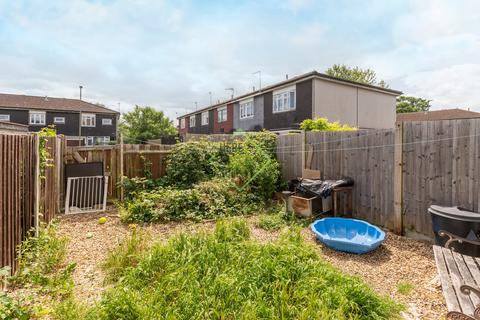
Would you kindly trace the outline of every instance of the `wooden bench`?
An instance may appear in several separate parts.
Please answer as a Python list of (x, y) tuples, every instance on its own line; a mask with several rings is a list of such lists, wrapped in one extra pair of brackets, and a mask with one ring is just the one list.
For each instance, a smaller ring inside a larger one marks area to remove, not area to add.
[(460, 254), (450, 249), (449, 245), (453, 242), (466, 242), (480, 245), (479, 241), (473, 241), (458, 237), (450, 233), (440, 230), (439, 234), (450, 238), (443, 248), (434, 244), (433, 249), (437, 268), (448, 310), (447, 319), (453, 319), (480, 320), (480, 258)]

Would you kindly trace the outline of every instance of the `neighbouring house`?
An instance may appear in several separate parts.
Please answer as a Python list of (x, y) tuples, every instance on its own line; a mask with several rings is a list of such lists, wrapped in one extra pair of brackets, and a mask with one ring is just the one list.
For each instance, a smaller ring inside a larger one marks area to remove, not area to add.
[(10, 94), (0, 94), (0, 121), (26, 125), (29, 131), (38, 131), (42, 128), (48, 126), (53, 125), (59, 134), (65, 135), (68, 145), (87, 145), (108, 144), (116, 140), (117, 134), (117, 125), (119, 113), (108, 108), (81, 100), (75, 99), (60, 98), (33, 96)]
[(255, 131), (266, 129), (273, 131), (297, 129), (302, 121), (310, 118), (325, 117), (332, 121), (336, 121), (356, 127), (381, 129), (394, 127), (396, 118), (396, 97), (403, 92), (385, 88), (358, 83), (333, 77), (313, 71), (266, 87), (199, 110), (179, 117), (179, 131), (183, 136), (187, 133), (203, 134), (230, 133), (236, 130)]
[(457, 108), (453, 109), (447, 109), (421, 112), (401, 113), (397, 114), (397, 122), (420, 121), (450, 120), (467, 119), (480, 118), (480, 113), (462, 109)]

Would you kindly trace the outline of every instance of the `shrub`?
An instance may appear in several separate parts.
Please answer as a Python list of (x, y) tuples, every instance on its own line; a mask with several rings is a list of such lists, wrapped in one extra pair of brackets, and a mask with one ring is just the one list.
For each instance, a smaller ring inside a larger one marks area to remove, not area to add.
[(244, 221), (235, 220), (231, 222), (219, 222), (214, 233), (181, 234), (164, 243), (155, 243), (135, 268), (130, 269), (113, 287), (104, 293), (100, 302), (90, 311), (99, 319), (152, 319), (160, 315), (165, 318), (196, 319), (386, 319), (398, 316), (400, 307), (387, 298), (379, 297), (360, 279), (343, 274), (321, 259), (312, 246), (304, 243), (299, 231), (285, 234), (280, 240), (263, 244), (249, 240), (248, 227)]
[(222, 175), (225, 171), (228, 159), (227, 155), (222, 147), (223, 143), (203, 141), (192, 141), (190, 142), (176, 144), (171, 153), (167, 161), (166, 172), (166, 179), (169, 184), (183, 188), (187, 188), (201, 181), (211, 178), (216, 175)]
[(139, 193), (135, 199), (127, 203), (122, 211), (121, 216), (123, 222), (150, 222), (180, 220), (191, 220), (196, 221), (251, 213), (258, 208), (258, 199), (252, 194), (239, 190), (232, 179), (228, 178), (216, 178), (211, 180), (201, 182), (188, 189), (181, 189), (161, 188), (155, 191)]
[(341, 124), (338, 122), (329, 122), (327, 118), (317, 118), (313, 120), (309, 119), (303, 120), (300, 125), (300, 128), (306, 131), (353, 131), (357, 130), (357, 129), (346, 124)]
[(18, 268), (16, 274), (12, 279), (14, 284), (20, 285), (26, 283), (30, 283), (38, 285), (48, 285), (52, 280), (50, 276), (63, 260), (66, 254), (67, 244), (67, 238), (57, 236), (57, 223), (54, 221), (47, 226), (42, 226), (37, 237), (29, 237), (23, 241), (18, 250)]
[(15, 300), (4, 293), (0, 292), (0, 319), (8, 319), (27, 320), (31, 319), (31, 311), (25, 306), (20, 302)]
[(269, 199), (277, 188), (278, 182), (281, 176), (280, 167), (276, 159), (267, 151), (265, 151), (266, 146), (265, 142), (253, 140), (245, 141), (245, 142), (241, 149), (231, 155), (229, 164), (231, 172), (235, 177), (239, 177), (245, 189), (246, 188), (250, 188), (252, 192), (258, 195), (265, 200)]

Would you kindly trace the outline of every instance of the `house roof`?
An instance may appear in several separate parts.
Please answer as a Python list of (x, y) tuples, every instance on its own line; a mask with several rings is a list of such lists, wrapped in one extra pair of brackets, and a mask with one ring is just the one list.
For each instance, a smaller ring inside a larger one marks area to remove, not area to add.
[(181, 116), (176, 119), (180, 119), (190, 115), (209, 110), (217, 108), (217, 107), (236, 102), (240, 100), (262, 94), (276, 89), (283, 86), (311, 78), (318, 78), (333, 82), (341, 83), (352, 86), (378, 91), (397, 96), (403, 93), (399, 91), (381, 87), (352, 81), (334, 77), (315, 71), (316, 70), (297, 76), (291, 78), (265, 87), (259, 90), (253, 91), (216, 104), (202, 108), (193, 112), (188, 113)]
[(399, 113), (396, 118), (397, 122), (418, 121), (448, 120), (463, 119), (480, 118), (480, 113), (462, 109), (457, 108), (455, 109), (451, 109), (437, 110), (425, 112)]
[(71, 112), (82, 112), (101, 113), (118, 114), (118, 112), (105, 107), (90, 103), (82, 100), (76, 99), (60, 98), (46, 97), (11, 94), (0, 94), (0, 108), (25, 109), (52, 110)]

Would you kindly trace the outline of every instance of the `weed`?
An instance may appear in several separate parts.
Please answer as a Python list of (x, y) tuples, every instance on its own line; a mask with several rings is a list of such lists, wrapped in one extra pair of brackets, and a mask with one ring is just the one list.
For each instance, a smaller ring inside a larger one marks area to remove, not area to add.
[(412, 284), (408, 282), (401, 282), (397, 284), (397, 292), (403, 295), (409, 295), (414, 288), (415, 286)]
[(17, 301), (12, 298), (8, 296), (4, 293), (0, 292), (0, 319), (8, 319), (27, 320), (31, 318), (31, 312), (21, 301)]
[[(198, 319), (240, 319), (244, 318), (281, 319), (383, 319), (398, 317), (400, 307), (389, 299), (377, 296), (370, 288), (359, 279), (342, 274), (320, 258), (312, 246), (304, 242), (298, 230), (287, 232), (277, 241), (262, 244), (249, 240), (249, 230), (244, 220), (219, 221), (213, 233), (181, 234), (164, 243), (154, 243), (145, 253), (135, 267), (128, 268), (111, 289), (105, 292), (100, 302), (88, 311), (98, 319), (155, 319), (159, 318)], [(118, 254), (128, 255), (127, 250)]]

